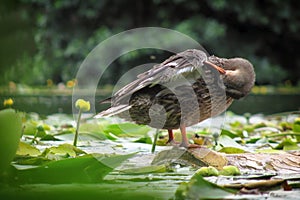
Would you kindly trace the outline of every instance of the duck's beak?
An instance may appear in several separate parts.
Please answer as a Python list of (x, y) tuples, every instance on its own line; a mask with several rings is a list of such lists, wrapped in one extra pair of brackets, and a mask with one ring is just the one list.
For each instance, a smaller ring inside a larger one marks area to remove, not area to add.
[(210, 66), (214, 68), (221, 74), (225, 74), (226, 72), (224, 69), (208, 61), (204, 61), (204, 63), (209, 65)]

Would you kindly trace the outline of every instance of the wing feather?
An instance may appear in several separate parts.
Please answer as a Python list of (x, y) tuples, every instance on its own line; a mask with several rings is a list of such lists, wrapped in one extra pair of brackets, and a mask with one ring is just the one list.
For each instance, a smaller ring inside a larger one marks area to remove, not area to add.
[(153, 68), (143, 73), (138, 75), (136, 80), (128, 84), (122, 88), (113, 95), (112, 99), (115, 105), (120, 105), (123, 99), (130, 97), (135, 92), (144, 88), (148, 86), (153, 86), (159, 84), (164, 84), (176, 80), (176, 78), (181, 77), (194, 71), (198, 67), (203, 65), (203, 63), (207, 58), (206, 54), (202, 50), (190, 49), (172, 56), (160, 64), (153, 66)]

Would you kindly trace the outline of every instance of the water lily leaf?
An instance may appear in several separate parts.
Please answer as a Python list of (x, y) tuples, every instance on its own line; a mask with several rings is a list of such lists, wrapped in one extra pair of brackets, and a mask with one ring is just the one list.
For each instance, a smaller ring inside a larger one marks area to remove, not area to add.
[(282, 142), (275, 147), (275, 149), (283, 149), (284, 151), (293, 150), (298, 150), (300, 149), (296, 141), (295, 141), (290, 138), (285, 138)]
[(142, 137), (134, 141), (135, 142), (137, 143), (141, 143), (152, 144), (152, 140), (151, 137), (147, 136), (143, 136), (145, 137)]
[(300, 118), (297, 118), (294, 123), (293, 126), (293, 131), (295, 132), (299, 132), (300, 134)]
[(35, 135), (37, 131), (38, 122), (36, 121), (31, 120), (27, 121), (24, 125), (23, 134), (26, 135)]
[(80, 126), (79, 132), (85, 132), (97, 134), (104, 135), (103, 132), (103, 126), (100, 124), (94, 123), (90, 124), (92, 123), (82, 123)]
[(179, 200), (192, 199), (221, 199), (233, 194), (234, 192), (233, 190), (229, 190), (219, 186), (204, 179), (201, 175), (197, 174), (195, 174), (188, 183), (182, 183), (177, 189), (175, 194), (175, 198)]
[(232, 131), (224, 129), (222, 129), (221, 134), (221, 135), (225, 135), (230, 137), (231, 138), (239, 137), (240, 136), (236, 133), (235, 133)]
[(231, 138), (229, 136), (225, 135), (221, 135), (218, 139), (218, 144), (222, 147), (233, 147), (237, 149), (242, 149), (246, 151), (247, 151), (246, 147), (245, 147), (241, 145)]
[(168, 171), (168, 169), (166, 165), (151, 165), (153, 166), (148, 166), (136, 168), (128, 169), (121, 170), (122, 173), (127, 174), (141, 174), (158, 173), (163, 173)]
[(33, 146), (24, 142), (20, 141), (19, 144), (16, 154), (16, 155), (21, 156), (37, 156), (41, 154), (40, 150)]
[(27, 156), (16, 156), (14, 159), (14, 164), (15, 164), (19, 165), (16, 167), (19, 169), (23, 169), (24, 167), (29, 168), (27, 167), (32, 168), (30, 167), (41, 165), (45, 163), (50, 161), (49, 159), (44, 157), (45, 156), (36, 156), (34, 157), (26, 155)]
[(242, 149), (235, 147), (224, 147), (218, 151), (221, 152), (229, 154), (232, 154), (245, 153), (246, 151)]
[(58, 139), (54, 136), (49, 134), (44, 135), (46, 136), (41, 137), (41, 141), (60, 141), (60, 139)]
[(97, 183), (102, 182), (104, 177), (116, 167), (122, 163), (125, 160), (132, 156), (132, 154), (126, 155), (119, 155), (107, 156), (95, 154), (90, 154), (82, 156), (55, 161), (51, 161), (42, 165), (38, 167), (29, 169), (21, 170), (17, 170), (15, 175), (15, 179), (19, 184), (42, 183), (56, 184), (79, 183)]
[(150, 129), (150, 127), (144, 126), (143, 125), (139, 125), (131, 123), (123, 123), (119, 124), (111, 124), (105, 127), (104, 130), (104, 131), (108, 133), (112, 133), (117, 136), (124, 135), (132, 136), (141, 135), (145, 135)]
[(56, 147), (55, 146), (45, 149), (43, 153), (44, 156), (49, 159), (59, 159), (71, 157), (76, 157), (76, 156), (81, 154), (85, 154), (85, 152), (79, 149), (72, 145), (68, 144), (62, 144)]

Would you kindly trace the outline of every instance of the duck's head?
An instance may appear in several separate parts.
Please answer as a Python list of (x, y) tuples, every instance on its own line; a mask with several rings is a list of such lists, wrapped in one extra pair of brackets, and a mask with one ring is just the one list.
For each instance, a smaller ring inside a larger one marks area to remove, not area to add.
[(218, 70), (220, 73), (223, 80), (223, 82), (226, 88), (226, 94), (231, 97), (235, 99), (238, 99), (243, 97), (250, 93), (251, 90), (254, 85), (255, 81), (255, 74), (253, 66), (248, 60), (241, 58), (232, 58), (228, 59), (224, 58), (219, 58), (215, 56), (211, 56), (209, 59), (210, 62), (216, 65), (225, 70), (225, 73), (223, 73), (219, 70)]

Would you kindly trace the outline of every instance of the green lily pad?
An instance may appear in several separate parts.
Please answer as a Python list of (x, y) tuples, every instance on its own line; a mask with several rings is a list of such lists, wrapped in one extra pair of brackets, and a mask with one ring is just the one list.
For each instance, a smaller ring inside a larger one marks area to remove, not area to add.
[(19, 184), (45, 183), (52, 184), (58, 184), (81, 183), (98, 183), (103, 182), (103, 178), (116, 167), (129, 158), (134, 154), (122, 155), (118, 155), (108, 156), (96, 154), (89, 154), (83, 156), (55, 161), (51, 161), (42, 165), (38, 167), (29, 169), (21, 170), (16, 170), (14, 176), (14, 180)]
[(229, 136), (225, 135), (221, 135), (218, 140), (219, 147), (218, 151), (226, 152), (230, 153), (234, 153), (239, 152), (239, 153), (248, 152), (247, 148), (241, 145), (231, 138)]
[(85, 152), (81, 150), (70, 144), (62, 144), (56, 147), (55, 146), (45, 149), (43, 153), (44, 156), (49, 159), (59, 159), (71, 157), (76, 157), (76, 156), (81, 154), (85, 154)]
[(175, 195), (175, 199), (181, 200), (192, 199), (222, 199), (228, 196), (233, 194), (234, 192), (233, 190), (229, 190), (210, 182), (204, 179), (201, 175), (197, 174), (195, 174), (188, 183), (182, 183), (177, 189)]
[(121, 170), (122, 173), (127, 174), (141, 174), (158, 173), (163, 173), (168, 171), (168, 169), (166, 165), (151, 165), (153, 166), (148, 166), (136, 168), (128, 169)]
[(139, 143), (152, 144), (152, 140), (151, 137), (147, 136), (143, 136), (145, 137), (142, 137), (134, 141), (134, 142)]
[(145, 135), (150, 129), (151, 128), (146, 126), (140, 125), (139, 125), (131, 123), (122, 123), (120, 124), (111, 124), (107, 126), (104, 128), (104, 132), (108, 133), (112, 133), (117, 136), (123, 135), (128, 136)]
[(33, 146), (24, 142), (20, 141), (16, 154), (16, 155), (21, 156), (37, 156), (41, 154), (40, 150)]
[(290, 138), (284, 138), (286, 139), (282, 139), (284, 140), (274, 148), (277, 149), (283, 149), (284, 151), (293, 150), (299, 150), (300, 148), (297, 143), (297, 142), (293, 140)]
[(219, 152), (227, 153), (228, 154), (232, 154), (245, 153), (246, 151), (242, 149), (235, 147), (224, 147), (220, 149)]

